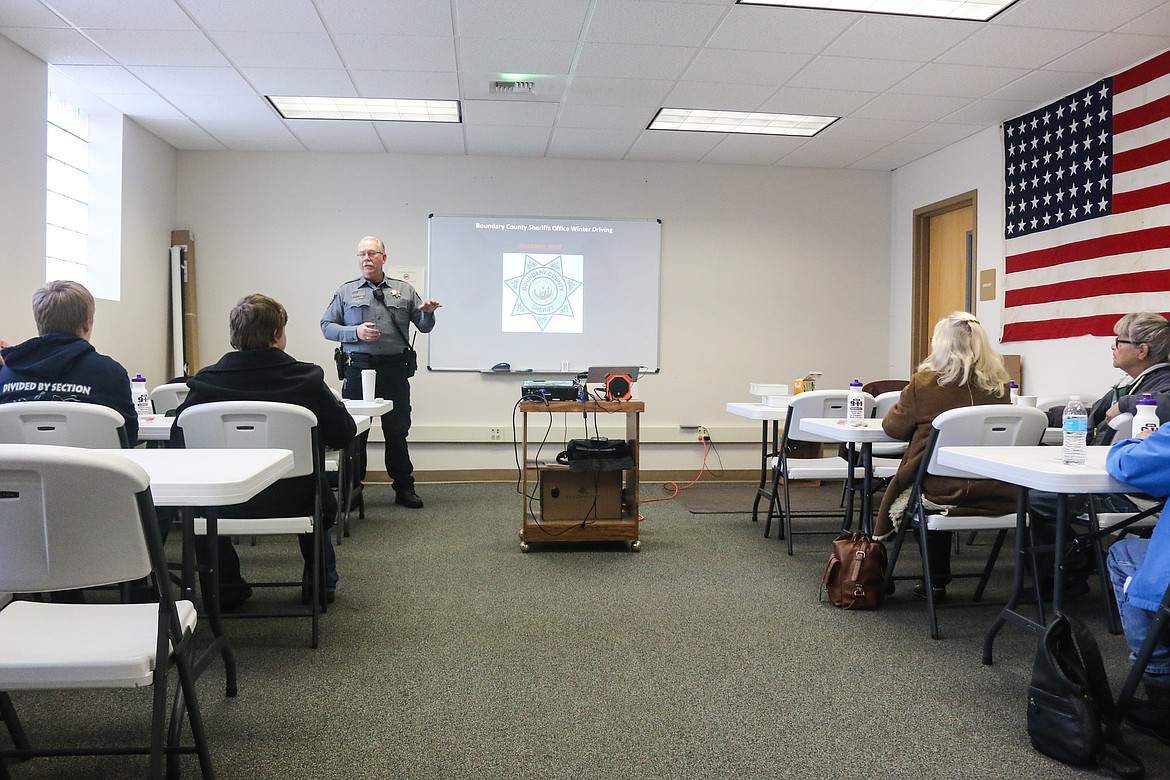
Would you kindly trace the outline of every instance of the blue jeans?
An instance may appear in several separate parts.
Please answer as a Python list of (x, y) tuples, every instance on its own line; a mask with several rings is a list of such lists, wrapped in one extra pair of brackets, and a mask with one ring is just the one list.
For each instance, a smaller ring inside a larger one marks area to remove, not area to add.
[[(1133, 575), (1145, 560), (1150, 540), (1142, 539), (1121, 539), (1110, 547), (1107, 564), (1119, 609), (1125, 635), (1130, 651), (1130, 660), (1133, 661), (1147, 636), (1156, 613), (1130, 605), (1124, 589), (1127, 579)], [(1150, 659), (1145, 671), (1144, 679), (1150, 684), (1163, 688), (1170, 687), (1170, 644), (1164, 634)]]

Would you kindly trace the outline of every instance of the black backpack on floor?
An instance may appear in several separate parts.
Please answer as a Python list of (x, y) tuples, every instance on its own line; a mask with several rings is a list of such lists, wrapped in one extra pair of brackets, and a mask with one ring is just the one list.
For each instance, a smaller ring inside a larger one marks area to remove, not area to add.
[(1120, 721), (1097, 643), (1087, 628), (1074, 618), (1061, 614), (1055, 617), (1040, 638), (1028, 693), (1027, 728), (1033, 747), (1040, 752), (1069, 765), (1103, 770), (1126, 780), (1141, 780), (1145, 773), (1141, 760), (1129, 750), (1120, 732)]

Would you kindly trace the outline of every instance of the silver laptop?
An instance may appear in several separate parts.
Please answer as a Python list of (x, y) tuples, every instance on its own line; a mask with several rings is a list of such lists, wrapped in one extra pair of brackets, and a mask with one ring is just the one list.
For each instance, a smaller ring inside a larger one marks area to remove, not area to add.
[(625, 374), (629, 376), (632, 382), (637, 382), (640, 370), (638, 366), (595, 366), (588, 369), (586, 380), (586, 384), (604, 384), (607, 376)]

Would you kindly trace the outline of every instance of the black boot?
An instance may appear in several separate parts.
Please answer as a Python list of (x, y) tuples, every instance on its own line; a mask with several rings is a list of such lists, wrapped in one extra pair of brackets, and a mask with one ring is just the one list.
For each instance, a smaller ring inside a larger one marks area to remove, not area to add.
[(1143, 700), (1135, 698), (1124, 715), (1124, 720), (1135, 729), (1166, 744), (1170, 744), (1170, 686), (1152, 685), (1147, 681), (1144, 686), (1147, 698)]

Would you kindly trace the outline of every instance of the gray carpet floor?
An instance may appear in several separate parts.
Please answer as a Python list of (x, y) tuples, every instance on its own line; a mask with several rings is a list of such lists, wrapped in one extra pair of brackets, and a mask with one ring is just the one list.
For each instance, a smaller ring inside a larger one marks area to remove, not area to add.
[[(337, 601), (323, 618), (321, 648), (310, 650), (305, 620), (232, 621), (228, 626), (241, 667), (239, 697), (224, 698), (222, 666), (213, 665), (198, 683), (218, 774), (224, 780), (528, 778), (952, 778), (956, 780), (1096, 777), (1092, 772), (1064, 767), (1032, 751), (1025, 730), (1025, 706), (1036, 638), (1010, 626), (999, 635), (994, 666), (981, 665), (978, 644), (1010, 581), (1004, 564), (985, 606), (943, 611), (941, 642), (929, 639), (923, 603), (910, 596), (908, 582), (880, 611), (842, 612), (817, 599), (829, 536), (799, 536), (793, 558), (744, 514), (690, 514), (677, 500), (644, 504), (641, 553), (605, 543), (518, 551), (519, 499), (513, 485), (419, 485), (426, 507), (416, 511), (395, 506), (386, 486), (367, 487), (367, 516), (338, 550), (342, 578)], [(73, 693), (16, 692), (12, 695), (33, 740), (68, 744), (145, 735), (149, 691)], [(125, 778), (145, 776), (144, 757), (39, 759), (10, 767), (13, 778)], [(1098, 600), (1087, 596), (1071, 606), (1097, 634), (1116, 690), (1128, 667), (1123, 639), (1105, 633)], [(264, 540), (240, 550), (249, 578), (297, 567), (295, 543)], [(1170, 776), (1170, 747), (1130, 733), (1152, 779)], [(975, 568), (983, 548), (969, 548), (957, 566)], [(271, 591), (253, 599), (287, 603), (294, 596)], [(184, 777), (198, 777), (194, 758), (183, 758)], [(955, 597), (970, 593), (970, 583), (951, 586)], [(904, 574), (918, 564), (910, 552)]]

